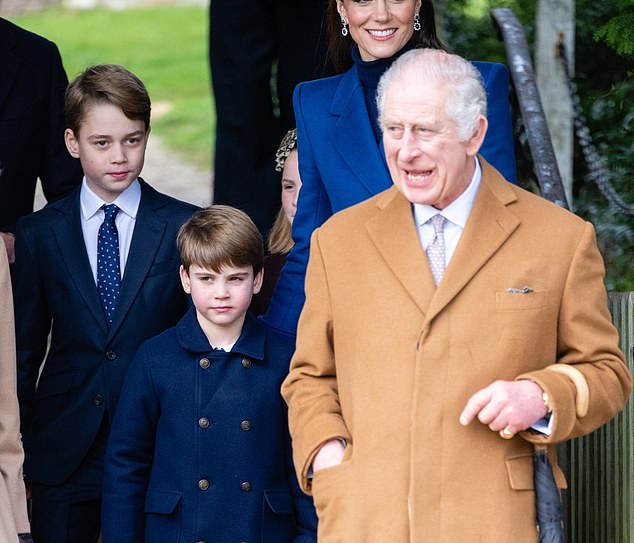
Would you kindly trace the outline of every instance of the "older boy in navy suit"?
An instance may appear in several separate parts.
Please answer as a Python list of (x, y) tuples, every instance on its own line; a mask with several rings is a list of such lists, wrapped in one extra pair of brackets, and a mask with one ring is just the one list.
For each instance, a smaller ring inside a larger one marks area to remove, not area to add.
[[(186, 312), (187, 300), (180, 287), (178, 276), (179, 257), (175, 244), (177, 230), (196, 208), (156, 192), (138, 177), (141, 171), (150, 127), (150, 100), (142, 81), (119, 65), (102, 65), (89, 68), (68, 85), (65, 102), (68, 125), (64, 139), (71, 155), (80, 159), (84, 173), (83, 185), (68, 196), (19, 221), (16, 235), (15, 295), (19, 395), (25, 453), (25, 475), (32, 490), (32, 534), (38, 543), (88, 543), (97, 541), (100, 532), (101, 492), (105, 446), (125, 373), (140, 343), (174, 324)], [(49, 331), (51, 346), (46, 355)]]
[(278, 388), (287, 373), (294, 346), (246, 313), (253, 294), (258, 292), (262, 283), (263, 248), (260, 233), (245, 213), (234, 208), (217, 205), (198, 212), (181, 229), (177, 238), (182, 260), (180, 272), (184, 291), (191, 294), (194, 306), (176, 326), (142, 345), (128, 373), (112, 428), (106, 457), (103, 500), (103, 543), (245, 542), (254, 543), (310, 543), (316, 541), (316, 517), (311, 499), (300, 491), (292, 466), (286, 409)]

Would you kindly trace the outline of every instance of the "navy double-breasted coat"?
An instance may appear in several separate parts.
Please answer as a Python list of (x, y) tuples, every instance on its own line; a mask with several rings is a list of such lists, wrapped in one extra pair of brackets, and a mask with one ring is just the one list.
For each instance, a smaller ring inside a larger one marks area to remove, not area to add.
[(142, 346), (128, 373), (112, 428), (106, 459), (103, 499), (103, 543), (176, 542), (315, 542), (316, 518), (311, 499), (301, 492), (293, 472), (285, 406), (279, 390), (288, 368), (294, 346), (248, 315), (241, 335), (231, 352), (213, 351), (199, 324), (193, 307), (175, 327), (148, 341)]

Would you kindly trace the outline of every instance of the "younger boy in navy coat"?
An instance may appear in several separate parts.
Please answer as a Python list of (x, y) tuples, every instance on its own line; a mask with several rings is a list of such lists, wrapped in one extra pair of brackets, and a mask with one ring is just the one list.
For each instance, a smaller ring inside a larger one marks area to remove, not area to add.
[(143, 343), (126, 378), (110, 436), (106, 458), (103, 503), (103, 543), (173, 543), (177, 541), (303, 543), (316, 542), (316, 518), (311, 499), (300, 491), (293, 472), (286, 409), (278, 389), (287, 372), (294, 345), (266, 328), (247, 312), (253, 294), (258, 292), (262, 284), (263, 248), (260, 233), (245, 213), (231, 207), (217, 205), (198, 212), (180, 229), (177, 240), (182, 262), (180, 272), (183, 289), (191, 296), (194, 306), (175, 327)]
[[(138, 177), (142, 169), (150, 127), (150, 99), (142, 82), (125, 68), (115, 65), (99, 65), (87, 69), (68, 86), (65, 102), (68, 125), (64, 138), (71, 156), (79, 158), (85, 175), (81, 187), (40, 211), (21, 219), (17, 229), (14, 291), (17, 341), (18, 388), (25, 453), (25, 474), (32, 489), (32, 534), (37, 543), (96, 543), (100, 532), (102, 479), (105, 444), (125, 374), (141, 342), (174, 325), (187, 310), (187, 299), (179, 284), (179, 258), (175, 241), (178, 230), (197, 208), (159, 193)], [(50, 331), (50, 349), (46, 349)]]

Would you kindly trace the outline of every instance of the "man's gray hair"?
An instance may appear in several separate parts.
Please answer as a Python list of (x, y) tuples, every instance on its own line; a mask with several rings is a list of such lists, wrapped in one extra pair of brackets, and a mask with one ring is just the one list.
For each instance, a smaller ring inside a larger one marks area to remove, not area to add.
[(425, 48), (411, 50), (398, 58), (380, 79), (377, 90), (377, 103), (381, 130), (384, 130), (383, 119), (386, 95), (393, 82), (415, 75), (415, 79), (420, 82), (420, 91), (422, 96), (426, 91), (426, 82), (445, 82), (448, 88), (445, 103), (445, 112), (456, 124), (460, 138), (464, 141), (470, 138), (476, 130), (479, 116), (486, 116), (487, 109), (486, 94), (480, 73), (471, 63), (459, 56), (435, 49)]

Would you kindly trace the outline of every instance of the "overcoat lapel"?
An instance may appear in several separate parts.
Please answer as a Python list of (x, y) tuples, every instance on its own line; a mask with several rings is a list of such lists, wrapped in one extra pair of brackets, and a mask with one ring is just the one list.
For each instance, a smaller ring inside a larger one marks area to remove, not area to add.
[(467, 284), (486, 263), (502, 246), (520, 224), (519, 219), (505, 206), (516, 199), (512, 187), (479, 156), (483, 171), (482, 181), (475, 199), (471, 213), (457, 247), (442, 280), (438, 286), (436, 294), (431, 302), (427, 315), (427, 320), (433, 319)]
[(0, 108), (2, 107), (5, 100), (15, 79), (15, 75), (18, 70), (20, 61), (18, 57), (11, 51), (15, 45), (15, 37), (9, 26), (4, 21), (0, 20)]
[(427, 313), (429, 305), (436, 290), (426, 256), (421, 246), (413, 216), (411, 205), (399, 191), (393, 187), (382, 194), (377, 203), (380, 208), (380, 212), (366, 223), (367, 230), (380, 255), (410, 296), (420, 309), (423, 314)]
[(163, 218), (155, 214), (155, 210), (163, 205), (157, 197), (158, 193), (144, 182), (140, 180), (142, 192), (140, 203), (122, 282), (120, 293), (110, 329), (109, 338), (113, 337), (124, 319), (142, 286), (162, 242), (167, 223)]
[(363, 91), (355, 66), (343, 75), (332, 102), (331, 114), (339, 118), (336, 122), (336, 127), (334, 135), (334, 144), (340, 159), (353, 173), (358, 179), (360, 184), (368, 190), (368, 198), (388, 188), (390, 184), (390, 179), (387, 167), (382, 157), (380, 148), (375, 139), (368, 115)]
[(51, 226), (58, 250), (66, 268), (66, 272), (75, 285), (77, 291), (83, 299), (88, 309), (104, 332), (107, 332), (107, 322), (101, 303), (88, 257), (82, 231), (80, 215), (81, 211), (79, 199), (80, 190), (76, 189), (73, 197), (49, 205), (61, 211), (62, 216), (55, 222)]

